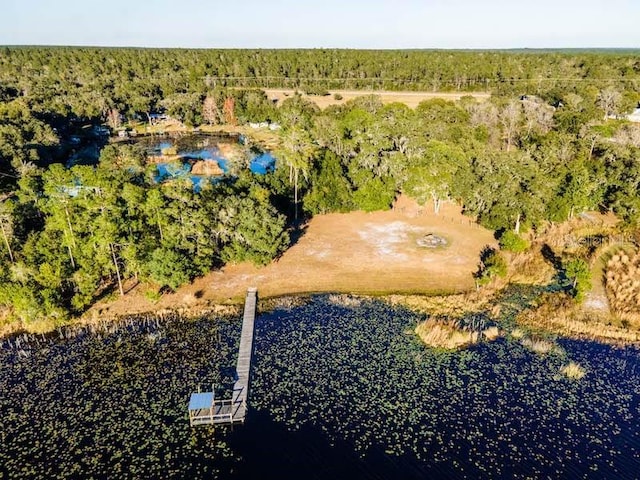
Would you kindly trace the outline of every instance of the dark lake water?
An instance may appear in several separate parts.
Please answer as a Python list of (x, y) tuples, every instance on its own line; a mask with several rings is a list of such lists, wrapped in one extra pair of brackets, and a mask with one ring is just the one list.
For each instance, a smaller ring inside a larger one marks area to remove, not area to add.
[[(305, 478), (328, 479), (453, 478), (640, 478), (640, 352), (636, 347), (618, 348), (591, 342), (558, 339), (555, 352), (542, 356), (531, 352), (516, 339), (506, 338), (450, 354), (423, 347), (411, 332), (421, 315), (374, 300), (350, 306), (335, 304), (329, 296), (317, 296), (305, 305), (262, 314), (257, 318), (249, 416), (244, 427), (190, 429), (185, 406), (197, 382), (231, 385), (241, 319), (168, 320), (158, 323), (136, 323), (62, 340), (58, 334), (22, 345), (3, 343), (0, 352), (0, 477), (15, 478)], [(582, 380), (570, 381), (559, 370), (570, 360), (580, 363), (588, 372)]]

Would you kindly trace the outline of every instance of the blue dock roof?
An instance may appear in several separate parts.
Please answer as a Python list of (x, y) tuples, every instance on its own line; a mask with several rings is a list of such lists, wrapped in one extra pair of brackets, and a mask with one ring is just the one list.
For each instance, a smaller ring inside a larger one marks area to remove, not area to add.
[(190, 398), (189, 405), (189, 410), (195, 410), (208, 409), (212, 408), (214, 401), (214, 392), (205, 392), (203, 393), (192, 393)]

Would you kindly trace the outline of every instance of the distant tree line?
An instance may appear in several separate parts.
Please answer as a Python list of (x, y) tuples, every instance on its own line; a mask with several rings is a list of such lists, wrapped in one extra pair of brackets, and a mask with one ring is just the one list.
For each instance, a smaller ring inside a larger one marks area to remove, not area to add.
[(315, 92), (333, 88), (445, 91), (486, 91), (502, 94), (580, 93), (590, 89), (611, 86), (623, 95), (623, 104), (637, 102), (638, 82), (640, 78), (640, 58), (635, 51), (590, 52), (573, 50), (536, 52), (518, 51), (446, 51), (411, 50), (393, 51), (334, 50), (214, 50), (89, 48), (67, 47), (6, 47), (0, 50), (0, 98), (18, 95), (26, 99), (31, 110), (42, 113), (89, 118), (105, 118), (113, 108), (126, 115), (145, 115), (160, 108), (162, 104), (177, 110), (198, 104), (212, 92), (229, 87), (257, 88), (286, 87)]

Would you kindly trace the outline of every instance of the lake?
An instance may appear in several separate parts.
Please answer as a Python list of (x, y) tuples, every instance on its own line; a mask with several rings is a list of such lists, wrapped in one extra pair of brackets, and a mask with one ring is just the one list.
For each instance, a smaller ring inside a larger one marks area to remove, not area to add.
[[(214, 478), (372, 478), (637, 478), (640, 466), (640, 351), (635, 347), (620, 348), (587, 341), (558, 339), (552, 353), (542, 355), (531, 352), (517, 339), (508, 337), (455, 352), (437, 351), (423, 346), (412, 332), (422, 315), (375, 300), (343, 301), (331, 295), (318, 295), (297, 306), (280, 308), (257, 317), (249, 412), (246, 425), (231, 428), (189, 427), (186, 405), (198, 382), (205, 387), (214, 382), (223, 393), (231, 386), (240, 331), (240, 318), (140, 320), (92, 330), (74, 328), (46, 336), (2, 343), (0, 351), (0, 412), (0, 467), (8, 478)], [(587, 375), (579, 381), (564, 378), (559, 369), (571, 359), (586, 368)]]

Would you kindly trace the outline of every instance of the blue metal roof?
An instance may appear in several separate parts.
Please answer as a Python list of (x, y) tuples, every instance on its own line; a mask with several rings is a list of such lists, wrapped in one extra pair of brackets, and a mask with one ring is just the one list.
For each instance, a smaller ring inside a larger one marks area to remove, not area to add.
[(214, 401), (214, 392), (205, 392), (203, 393), (192, 393), (190, 399), (189, 406), (189, 410), (195, 410), (208, 409), (212, 408)]

